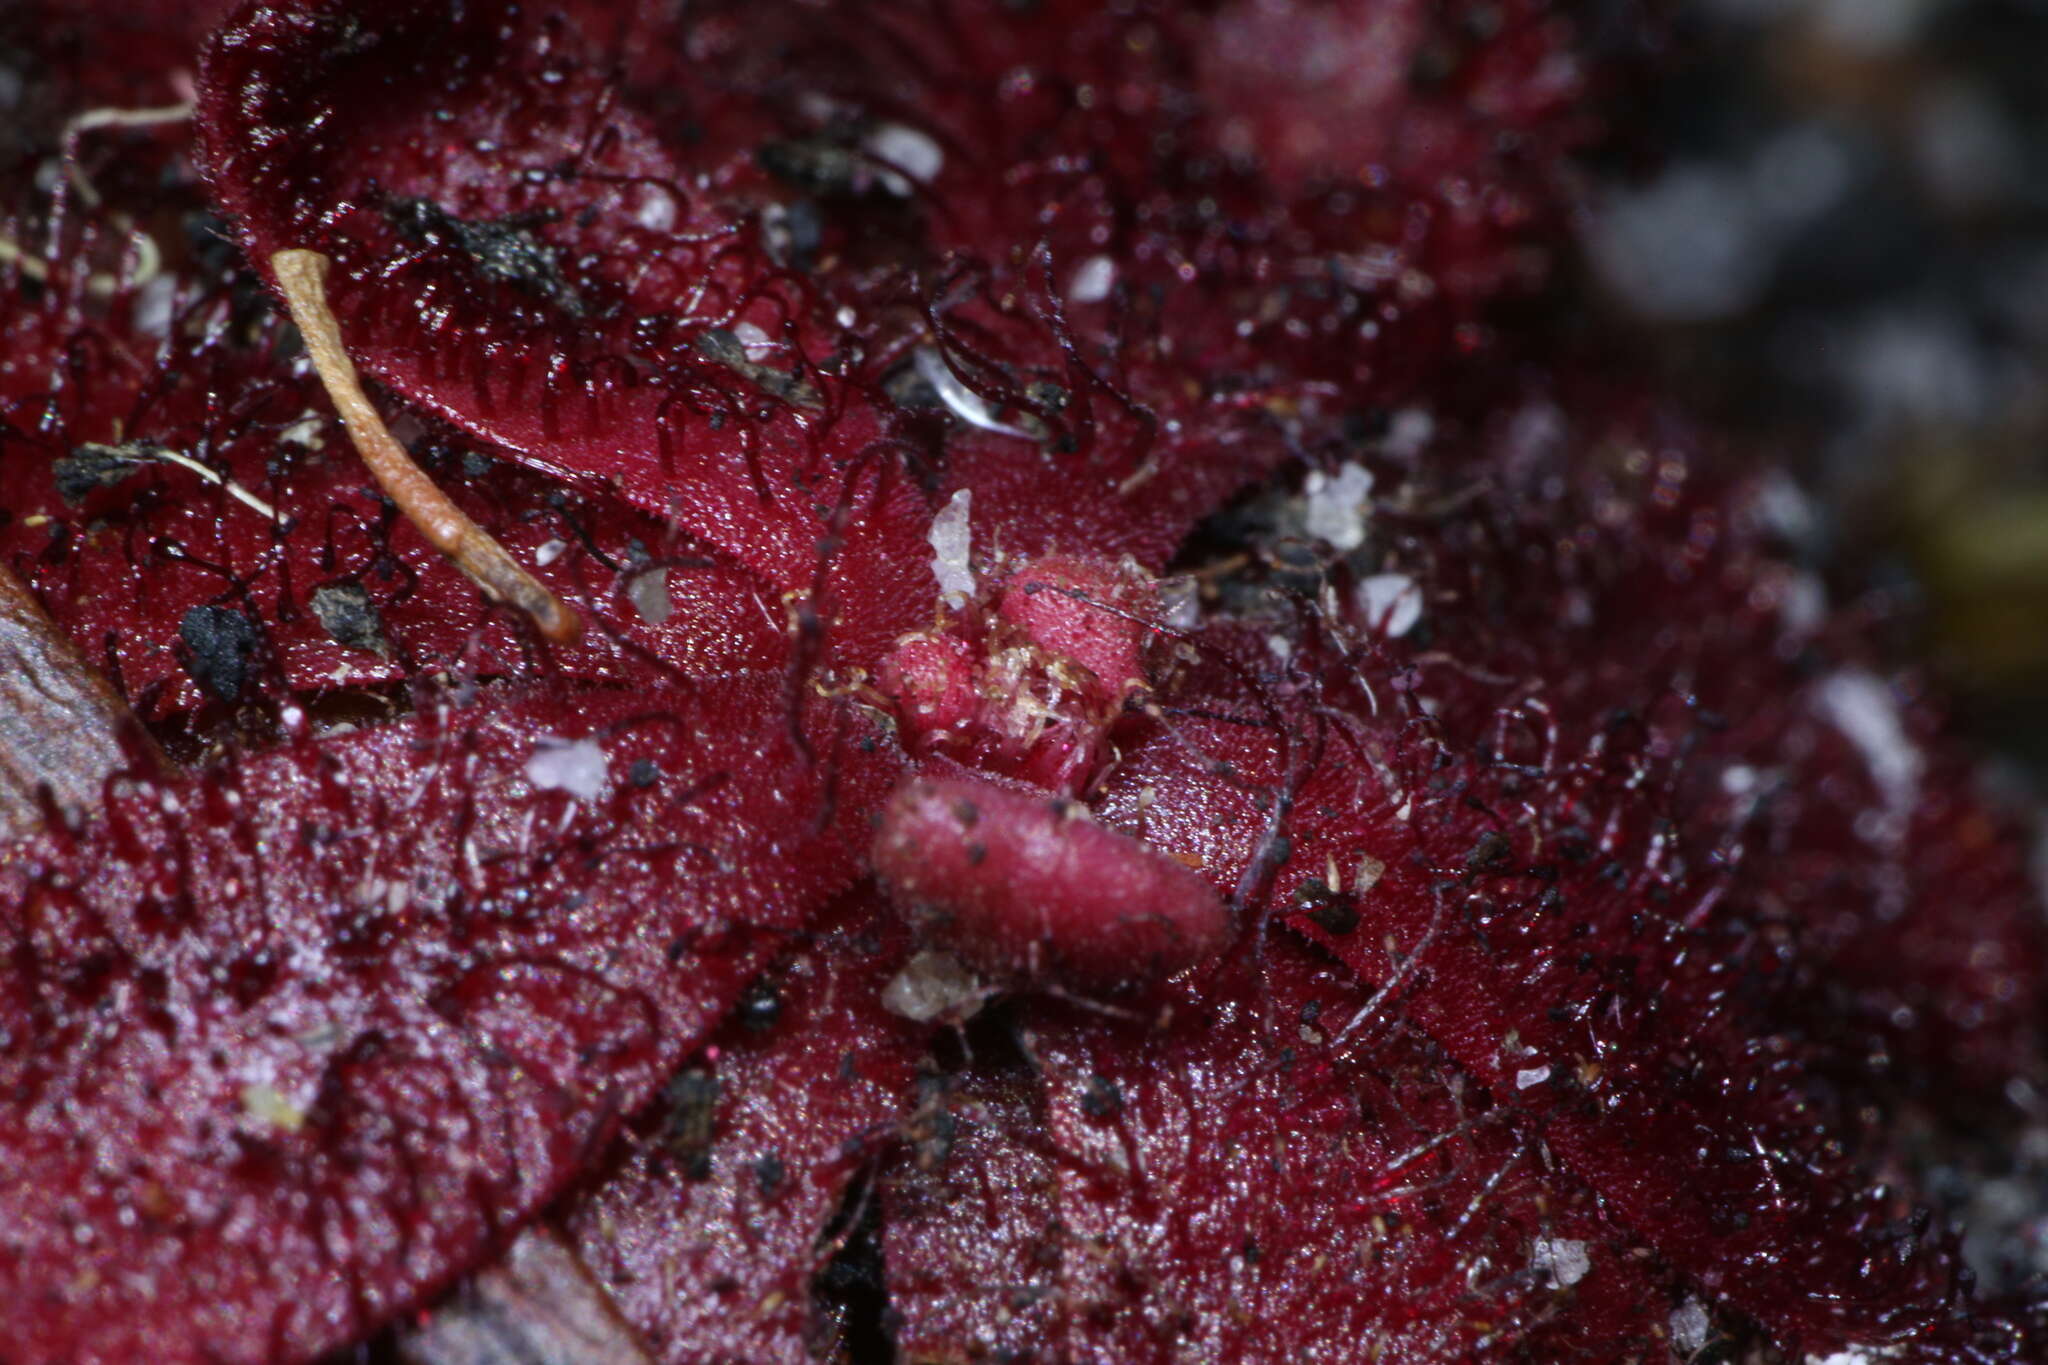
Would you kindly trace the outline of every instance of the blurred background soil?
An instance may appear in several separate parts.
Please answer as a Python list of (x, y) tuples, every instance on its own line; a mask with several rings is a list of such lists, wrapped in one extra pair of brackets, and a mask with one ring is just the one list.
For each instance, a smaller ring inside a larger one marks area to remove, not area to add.
[(1787, 471), (1784, 514), (1823, 575), (1878, 586), (1935, 662), (1969, 729), (2048, 778), (2048, 0), (1685, 0), (1668, 75), (1625, 105), (1620, 146), (1583, 235), (1600, 305), (1653, 337), (1663, 382)]

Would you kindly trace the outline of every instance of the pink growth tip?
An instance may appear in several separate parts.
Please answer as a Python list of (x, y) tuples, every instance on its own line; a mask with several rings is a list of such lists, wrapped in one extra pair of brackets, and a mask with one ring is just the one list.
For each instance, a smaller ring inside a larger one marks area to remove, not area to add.
[(1222, 949), (1230, 929), (1228, 911), (1213, 889), (1187, 867), (1128, 836), (1096, 825), (1079, 805), (973, 778), (916, 778), (901, 784), (883, 809), (872, 860), (895, 905), (925, 937), (987, 971), (1005, 976), (1063, 977), (1088, 988), (1109, 989), (1161, 978), (1193, 965)]

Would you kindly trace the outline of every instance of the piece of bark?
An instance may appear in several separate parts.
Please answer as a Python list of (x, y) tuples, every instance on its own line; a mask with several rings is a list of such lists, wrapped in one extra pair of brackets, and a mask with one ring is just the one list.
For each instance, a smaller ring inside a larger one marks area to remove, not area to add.
[(0, 566), (0, 838), (24, 833), (42, 822), (46, 808), (38, 792), (46, 789), (57, 808), (71, 814), (98, 808), (104, 779), (131, 763), (118, 737), (121, 725), (134, 723), (126, 703), (61, 632), (18, 578)]
[(525, 1230), (500, 1260), (473, 1275), (419, 1327), (400, 1333), (399, 1352), (408, 1365), (603, 1365), (653, 1365), (611, 1301), (571, 1249), (551, 1227), (540, 1223)]

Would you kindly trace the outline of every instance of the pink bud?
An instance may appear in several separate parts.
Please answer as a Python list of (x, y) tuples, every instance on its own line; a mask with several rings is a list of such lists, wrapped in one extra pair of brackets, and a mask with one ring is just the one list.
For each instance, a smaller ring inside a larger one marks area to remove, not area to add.
[(877, 688), (897, 706), (900, 721), (913, 736), (961, 729), (974, 719), (981, 702), (975, 687), (976, 663), (968, 643), (957, 636), (918, 635), (905, 640), (878, 666)]
[(999, 615), (1039, 648), (1085, 667), (1100, 685), (1097, 702), (1119, 703), (1130, 686), (1148, 681), (1144, 658), (1147, 631), (1142, 622), (1157, 615), (1155, 595), (1149, 584), (1101, 563), (1063, 555), (1048, 555), (1013, 575), (1003, 587), (997, 610)]
[(1081, 805), (971, 777), (924, 778), (901, 783), (882, 813), (873, 853), (874, 868), (898, 909), (925, 938), (992, 974), (1066, 980), (1087, 988), (1109, 989), (1157, 979), (1198, 963), (1223, 948), (1231, 928), (1227, 909), (1213, 888), (1188, 868), (1131, 837), (1095, 824)]

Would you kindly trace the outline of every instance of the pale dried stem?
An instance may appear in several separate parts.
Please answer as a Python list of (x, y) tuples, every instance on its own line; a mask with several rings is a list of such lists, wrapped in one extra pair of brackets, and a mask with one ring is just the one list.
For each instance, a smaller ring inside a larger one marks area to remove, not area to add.
[(75, 140), (81, 134), (104, 128), (130, 128), (155, 126), (188, 120), (195, 109), (191, 102), (182, 102), (176, 105), (138, 108), (103, 107), (84, 111), (68, 121), (62, 130), (61, 141), (65, 151), (66, 172), (86, 208), (97, 208), (101, 202), (100, 196), (72, 154)]
[(12, 239), (0, 235), (0, 267), (16, 266), (26, 278), (41, 282), (47, 279), (49, 271), (48, 263), (41, 257), (28, 252)]
[(178, 452), (165, 449), (156, 449), (143, 452), (140, 457), (176, 465), (221, 488), (228, 494), (271, 522), (282, 525), (283, 520), (278, 511), (241, 485), (218, 471)]
[(365, 394), (355, 366), (342, 345), (339, 326), (327, 302), (324, 283), (330, 260), (319, 252), (289, 248), (271, 256), (272, 269), (318, 373), (359, 455), (389, 497), (424, 536), (494, 599), (508, 603), (531, 617), (542, 635), (560, 644), (574, 641), (583, 630), (579, 616), (511, 557), (502, 545), (463, 514), (396, 441)]
[(188, 101), (173, 105), (136, 108), (103, 107), (84, 111), (67, 122), (64, 128), (64, 137), (105, 127), (143, 127), (183, 121), (193, 113), (194, 105)]

